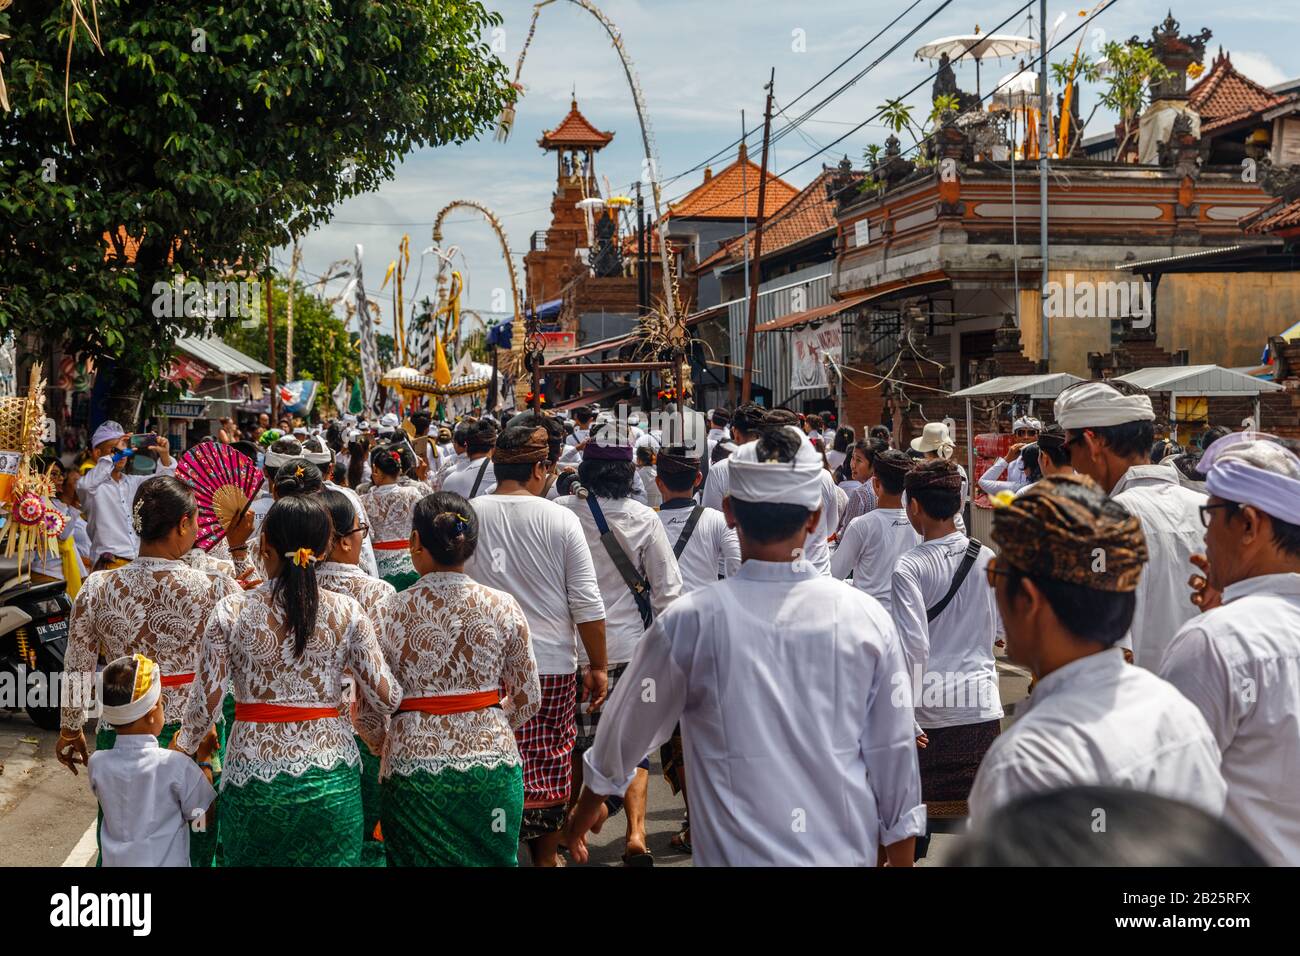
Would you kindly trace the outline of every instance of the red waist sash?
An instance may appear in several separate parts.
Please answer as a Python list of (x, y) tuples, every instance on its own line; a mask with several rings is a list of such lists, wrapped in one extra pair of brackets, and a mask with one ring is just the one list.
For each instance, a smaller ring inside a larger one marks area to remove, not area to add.
[(173, 687), (185, 685), (191, 683), (196, 676), (192, 673), (183, 673), (179, 674), (164, 675), (161, 679), (161, 683), (163, 687)]
[(403, 540), (380, 542), (373, 542), (372, 547), (377, 550), (404, 550), (410, 548), (409, 540)]
[(245, 703), (237, 702), (235, 709), (235, 720), (246, 722), (297, 722), (340, 717), (340, 710), (336, 707), (310, 707), (257, 703)]
[(500, 704), (500, 691), (493, 690), (472, 693), (403, 699), (399, 707), (399, 712), (408, 711), (418, 711), (426, 713), (443, 715), (476, 711)]

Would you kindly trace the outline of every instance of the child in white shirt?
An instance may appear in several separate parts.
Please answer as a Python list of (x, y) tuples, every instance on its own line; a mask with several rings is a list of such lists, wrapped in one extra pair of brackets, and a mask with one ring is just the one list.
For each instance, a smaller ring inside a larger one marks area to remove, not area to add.
[(138, 654), (113, 661), (103, 670), (103, 720), (114, 725), (117, 735), (112, 749), (95, 751), (88, 761), (89, 782), (103, 813), (100, 841), (102, 866), (189, 866), (190, 824), (212, 825), (215, 795), (209, 758), (217, 740), (212, 732), (200, 747), (195, 761), (181, 752), (159, 748), (157, 736), (164, 726), (161, 674), (155, 662)]

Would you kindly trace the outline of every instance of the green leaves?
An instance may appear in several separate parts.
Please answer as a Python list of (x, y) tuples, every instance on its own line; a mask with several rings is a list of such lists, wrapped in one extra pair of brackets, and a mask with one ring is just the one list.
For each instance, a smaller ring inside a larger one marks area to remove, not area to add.
[[(59, 4), (15, 4), (0, 14), (12, 111), (0, 127), (0, 326), (62, 344), (67, 350), (112, 357), (145, 381), (168, 363), (175, 335), (201, 330), (201, 320), (180, 318), (164, 326), (150, 314), (153, 283), (180, 271), (201, 282), (218, 279), (232, 266), (258, 271), (276, 248), (328, 219), (339, 201), (382, 184), (405, 155), (421, 146), (463, 142), (489, 128), (510, 96), (507, 71), (481, 39), (501, 18), (466, 0), (243, 0), (236, 4), (198, 0), (149, 5), (120, 0), (97, 0), (103, 54), (82, 39), (75, 45), (67, 100), (77, 145), (70, 145), (63, 119), (66, 17)], [(327, 366), (319, 357), (301, 365), (321, 373)], [(350, 183), (339, 175), (348, 161), (355, 165)], [(105, 240), (122, 229), (118, 243)]]

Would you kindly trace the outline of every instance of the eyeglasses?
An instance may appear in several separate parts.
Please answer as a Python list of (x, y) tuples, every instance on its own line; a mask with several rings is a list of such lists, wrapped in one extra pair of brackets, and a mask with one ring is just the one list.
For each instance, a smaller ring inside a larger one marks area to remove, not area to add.
[(1210, 505), (1203, 505), (1199, 506), (1199, 512), (1202, 525), (1208, 529), (1210, 525), (1211, 516), (1211, 512), (1218, 509), (1234, 510), (1239, 506), (1234, 502), (1225, 502), (1220, 504)]
[(348, 533), (350, 535), (360, 533), (363, 540), (367, 538), (369, 534), (369, 528), (368, 524), (359, 524), (358, 526)]

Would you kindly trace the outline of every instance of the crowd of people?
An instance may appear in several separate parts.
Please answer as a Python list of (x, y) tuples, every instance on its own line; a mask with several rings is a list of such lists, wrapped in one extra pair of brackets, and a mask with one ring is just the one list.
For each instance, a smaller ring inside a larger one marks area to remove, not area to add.
[[(1050, 424), (1016, 417), (1009, 451), (976, 479), (994, 506), (990, 542), (972, 539), (964, 516), (972, 491), (947, 425), (931, 422), (907, 442), (880, 425), (859, 433), (827, 417), (749, 404), (709, 411), (695, 441), (667, 435), (634, 410), (582, 407), (563, 417), (537, 411), (436, 422), (427, 411), (309, 425), (263, 421), (249, 435), (225, 421), (217, 438), (256, 462), (266, 484), (214, 549), (196, 549), (196, 502), (163, 441), (133, 446), (157, 459), (150, 477), (123, 470), (132, 436), (110, 421), (95, 432), (90, 467), (60, 484), (88, 574), (72, 608), (68, 676), (103, 670), (94, 755), (84, 738), (85, 701), (65, 703), (58, 758), (75, 773), (84, 764), (101, 809), (100, 848), (104, 865), (515, 865), (522, 845), (536, 867), (588, 860), (587, 838), (621, 814), (623, 864), (653, 866), (645, 813), (655, 761), (685, 814), (671, 846), (703, 865), (913, 865), (942, 821), (969, 821), (966, 862), (1051, 861), (1051, 847), (1025, 844), (1053, 811), (1069, 833), (1076, 809), (1125, 802), (1112, 791), (1140, 791), (1146, 817), (1116, 811), (1147, 849), (1115, 861), (1300, 863), (1300, 460), (1295, 443), (1253, 431), (1209, 430), (1189, 449), (1157, 441), (1150, 398), (1123, 383), (1086, 382), (1060, 394)], [(1031, 694), (1005, 730), (998, 654), (1032, 674)], [(1068, 862), (1102, 862), (1117, 850), (1075, 842)]]

